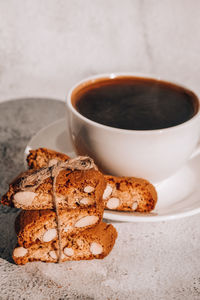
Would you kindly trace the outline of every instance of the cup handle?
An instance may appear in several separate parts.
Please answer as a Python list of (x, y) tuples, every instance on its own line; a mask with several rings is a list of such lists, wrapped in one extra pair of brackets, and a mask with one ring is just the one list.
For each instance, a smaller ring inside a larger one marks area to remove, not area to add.
[(193, 159), (195, 157), (200, 154), (200, 142), (198, 143), (196, 148), (192, 154), (189, 159)]

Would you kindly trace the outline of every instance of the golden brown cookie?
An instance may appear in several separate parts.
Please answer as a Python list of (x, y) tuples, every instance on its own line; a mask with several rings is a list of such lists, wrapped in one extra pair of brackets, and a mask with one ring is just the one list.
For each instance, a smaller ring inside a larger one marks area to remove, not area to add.
[[(117, 235), (116, 229), (110, 224), (102, 223), (90, 229), (88, 229), (80, 233), (72, 235), (66, 238), (62, 238), (62, 253), (61, 257), (62, 261), (82, 260), (101, 259), (108, 255), (112, 249), (114, 245)], [(50, 243), (38, 243), (34, 244), (27, 248), (20, 246), (16, 247), (13, 252), (13, 258), (16, 264), (25, 264), (32, 261), (54, 262), (58, 261), (58, 240)]]
[[(129, 211), (134, 212), (132, 211), (141, 212), (148, 212), (154, 209), (157, 202), (157, 193), (154, 186), (149, 182), (147, 180), (133, 177), (120, 177), (105, 175), (105, 179), (107, 183), (107, 187), (104, 193), (104, 198), (105, 208), (111, 210)], [(48, 152), (52, 150), (41, 148), (43, 160), (48, 164)], [(66, 160), (65, 154), (60, 153), (53, 151), (58, 156), (62, 159)], [(38, 149), (34, 150), (31, 150), (34, 155), (32, 156), (37, 157)], [(27, 159), (29, 164), (30, 158)], [(33, 164), (34, 157), (32, 161)]]
[[(55, 165), (34, 170), (28, 170), (17, 177), (9, 186), (9, 190), (2, 198), (2, 204), (12, 206), (26, 210), (32, 210), (53, 209), (54, 207), (53, 199), (56, 194), (57, 207), (60, 209), (74, 209), (78, 207), (87, 207), (103, 205), (102, 200), (102, 195), (106, 185), (104, 177), (96, 168), (91, 159), (87, 158), (82, 159), (79, 157), (65, 162), (59, 162)], [(55, 187), (53, 190), (53, 180), (55, 180), (55, 175), (56, 173), (56, 182), (54, 181)]]
[[(28, 247), (35, 243), (48, 243), (54, 241), (58, 238), (57, 229), (57, 225), (56, 212), (52, 210), (30, 210), (28, 211), (21, 211), (17, 218), (15, 223), (16, 231), (18, 238), (18, 244), (21, 246)], [(77, 207), (77, 209), (67, 210), (60, 210), (59, 213), (60, 226), (61, 234), (61, 238), (65, 238), (73, 234), (78, 233), (92, 227), (96, 226), (102, 219), (103, 211), (104, 207), (102, 206), (98, 208), (92, 206), (90, 209)]]
[(157, 194), (155, 189), (153, 185), (146, 180), (138, 178), (130, 177), (118, 177), (106, 175), (103, 177), (105, 177), (107, 184), (106, 188), (103, 195), (103, 200), (105, 204), (105, 208), (110, 210), (131, 211), (144, 212), (148, 212), (154, 209), (157, 201)]

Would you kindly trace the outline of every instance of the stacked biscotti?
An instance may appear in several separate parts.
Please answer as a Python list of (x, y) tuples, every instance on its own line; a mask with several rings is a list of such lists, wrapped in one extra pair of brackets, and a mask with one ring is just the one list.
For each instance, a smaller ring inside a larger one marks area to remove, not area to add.
[[(147, 180), (133, 177), (119, 177), (108, 175), (103, 175), (106, 182), (106, 187), (103, 194), (103, 199), (105, 208), (109, 210), (127, 211), (134, 212), (148, 212), (152, 211), (155, 207), (157, 200), (157, 194), (155, 189), (153, 185), (149, 182)], [(40, 149), (30, 150), (30, 153), (27, 157), (27, 161), (29, 169), (36, 169), (47, 166), (51, 166), (59, 161), (65, 161), (70, 158), (65, 154), (44, 148), (38, 148)]]
[[(100, 258), (105, 257), (112, 250), (117, 234), (115, 228), (111, 225), (103, 223), (102, 219), (104, 208), (104, 204), (102, 198), (106, 185), (105, 179), (101, 172), (99, 172), (93, 161), (87, 157), (80, 157), (73, 159), (69, 159), (68, 157), (48, 151), (42, 159), (42, 165), (37, 164), (37, 157), (30, 159), (35, 162), (33, 168), (19, 175), (9, 186), (9, 190), (2, 198), (2, 204), (4, 204), (23, 209), (16, 220), (16, 229), (18, 240), (18, 244), (13, 253), (13, 259), (18, 264), (24, 264), (30, 261), (38, 260), (48, 262), (59, 262), (73, 260)], [(60, 159), (56, 159), (58, 155)]]

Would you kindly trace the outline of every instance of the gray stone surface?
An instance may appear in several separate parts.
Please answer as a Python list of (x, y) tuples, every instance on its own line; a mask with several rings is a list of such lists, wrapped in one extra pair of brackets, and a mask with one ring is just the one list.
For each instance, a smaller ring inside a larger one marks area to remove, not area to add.
[[(14, 220), (18, 212), (16, 209), (12, 209), (1, 206), (0, 211), (0, 299), (100, 299), (118, 299), (122, 300), (129, 299), (200, 299), (200, 220), (199, 215), (169, 222), (151, 223), (115, 223), (118, 233), (118, 238), (115, 246), (110, 255), (103, 260), (68, 262), (61, 264), (30, 263), (24, 266), (16, 266), (12, 261), (11, 256), (12, 250), (16, 242), (16, 237), (14, 231)], [(3, 194), (7, 189), (9, 181), (23, 169), (23, 151), (31, 136), (44, 126), (64, 116), (64, 106), (63, 102), (41, 99), (24, 99), (15, 101), (11, 101), (0, 104), (0, 159), (1, 163), (0, 180), (0, 193)]]

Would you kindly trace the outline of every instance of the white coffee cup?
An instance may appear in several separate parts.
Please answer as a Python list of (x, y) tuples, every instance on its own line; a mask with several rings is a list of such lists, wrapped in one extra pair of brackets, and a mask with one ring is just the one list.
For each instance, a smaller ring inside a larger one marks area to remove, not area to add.
[[(70, 133), (76, 153), (80, 155), (87, 155), (93, 158), (98, 166), (104, 173), (119, 176), (131, 176), (144, 178), (155, 184), (160, 182), (172, 175), (182, 167), (190, 158), (197, 147), (200, 135), (200, 104), (198, 99), (196, 104), (198, 107), (197, 112), (188, 121), (172, 127), (162, 129), (148, 130), (128, 130), (115, 128), (100, 124), (85, 117), (77, 111), (74, 100), (79, 92), (84, 88), (94, 83), (98, 80), (104, 79), (111, 80), (116, 78), (125, 76), (159, 79), (154, 77), (129, 73), (114, 73), (95, 76), (86, 79), (73, 86), (69, 92), (67, 97), (68, 123)], [(179, 84), (173, 83), (179, 87), (186, 88)]]

